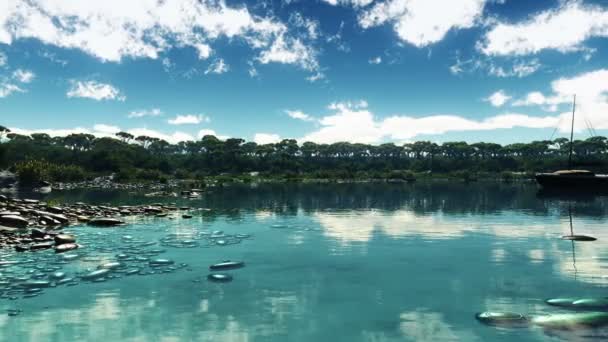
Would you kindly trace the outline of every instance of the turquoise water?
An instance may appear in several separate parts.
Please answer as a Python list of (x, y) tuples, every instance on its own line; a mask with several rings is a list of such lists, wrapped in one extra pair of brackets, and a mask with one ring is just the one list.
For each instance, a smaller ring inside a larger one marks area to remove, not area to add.
[[(193, 219), (182, 219), (177, 212), (173, 218), (132, 218), (127, 226), (119, 228), (68, 227), (64, 230), (76, 233), (83, 248), (65, 256), (46, 251), (19, 254), (6, 250), (0, 251), (3, 261), (18, 262), (0, 267), (1, 279), (30, 278), (44, 279), (61, 270), (68, 278), (86, 273), (107, 262), (119, 261), (127, 268), (114, 270), (104, 282), (70, 281), (24, 299), (22, 294), (0, 298), (0, 341), (512, 341), (579, 340), (607, 338), (604, 330), (547, 331), (537, 327), (511, 329), (486, 326), (475, 320), (474, 314), (481, 311), (512, 311), (530, 315), (566, 312), (543, 303), (546, 298), (604, 296), (608, 282), (608, 230), (605, 223), (607, 204), (604, 198), (549, 198), (538, 196), (535, 185), (463, 184), (434, 183), (410, 185), (284, 185), (215, 189), (199, 200), (149, 198), (125, 192), (76, 191), (49, 194), (45, 199), (120, 204), (151, 202), (175, 202), (192, 207)], [(226, 283), (208, 282), (208, 266), (223, 260), (243, 260), (246, 267), (228, 272), (235, 279)], [(570, 232), (568, 209), (573, 213), (574, 233), (597, 236), (596, 242), (565, 242), (559, 237)], [(167, 266), (150, 267), (145, 258), (167, 258), (175, 263)], [(140, 273), (129, 275), (131, 269), (138, 269)]]

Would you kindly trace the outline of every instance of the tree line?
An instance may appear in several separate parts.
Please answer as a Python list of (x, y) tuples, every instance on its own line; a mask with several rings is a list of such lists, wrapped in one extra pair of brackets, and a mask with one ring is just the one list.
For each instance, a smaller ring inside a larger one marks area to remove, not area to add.
[[(534, 172), (566, 168), (570, 144), (568, 139), (562, 138), (504, 145), (482, 142), (468, 144), (462, 141), (438, 144), (430, 141), (420, 141), (399, 145), (387, 143), (377, 145), (343, 142), (328, 144), (319, 144), (312, 142), (299, 143), (293, 139), (285, 139), (276, 143), (258, 144), (238, 138), (220, 139), (209, 134), (196, 141), (185, 141), (173, 144), (161, 139), (147, 136), (134, 136), (126, 132), (120, 132), (112, 137), (97, 137), (91, 134), (77, 133), (61, 137), (53, 137), (43, 133), (24, 135), (12, 132), (4, 126), (0, 126), (0, 169), (13, 168), (20, 163), (43, 160), (54, 165), (62, 165), (80, 168), (83, 173), (92, 174), (116, 173), (123, 178), (145, 178), (152, 179), (164, 176), (181, 178), (257, 172), (264, 174), (289, 176), (308, 175), (320, 178), (340, 177), (345, 178), (377, 176), (382, 173), (406, 170), (417, 173), (485, 172), (494, 173), (506, 171), (519, 172)], [(595, 136), (584, 140), (575, 140), (572, 146), (576, 164), (599, 172), (608, 163), (608, 142), (606, 137)]]

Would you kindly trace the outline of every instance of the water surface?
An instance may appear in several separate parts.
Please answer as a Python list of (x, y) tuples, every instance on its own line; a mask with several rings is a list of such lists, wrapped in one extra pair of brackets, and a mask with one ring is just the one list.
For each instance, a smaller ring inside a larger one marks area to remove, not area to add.
[[(128, 266), (102, 282), (79, 282), (45, 289), (34, 297), (4, 295), (0, 300), (0, 341), (425, 341), (533, 341), (602, 338), (603, 331), (548, 332), (538, 328), (508, 329), (485, 326), (474, 320), (476, 311), (512, 311), (530, 315), (562, 312), (543, 303), (546, 298), (604, 296), (608, 277), (608, 233), (605, 226), (607, 203), (603, 197), (557, 198), (539, 196), (533, 184), (474, 183), (470, 184), (433, 183), (409, 185), (391, 184), (285, 185), (236, 186), (210, 191), (200, 199), (147, 198), (142, 195), (116, 191), (77, 191), (48, 193), (46, 201), (127, 204), (175, 202), (192, 207), (193, 219), (182, 219), (179, 212), (171, 218), (133, 218), (122, 228), (68, 227), (84, 246), (70, 261), (50, 251), (18, 254), (4, 249), (1, 260), (20, 262), (0, 268), (4, 280), (22, 277), (45, 279), (58, 270), (70, 277), (93, 270), (103, 263), (119, 261)], [(228, 272), (235, 278), (229, 283), (207, 282), (208, 266), (226, 259), (246, 261), (246, 267)], [(570, 232), (568, 209), (573, 213), (574, 233), (597, 236), (596, 242), (572, 242), (559, 239)], [(144, 258), (165, 258), (175, 262), (172, 266), (150, 267)], [(17, 316), (9, 316), (6, 310), (18, 310)], [(141, 273), (128, 275), (130, 269), (140, 269)]]

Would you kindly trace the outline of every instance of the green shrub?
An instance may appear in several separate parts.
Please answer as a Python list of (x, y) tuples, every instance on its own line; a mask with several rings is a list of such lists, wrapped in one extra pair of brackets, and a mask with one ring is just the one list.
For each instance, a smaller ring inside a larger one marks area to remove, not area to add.
[(15, 164), (14, 171), (17, 175), (21, 185), (38, 185), (41, 181), (58, 182), (76, 182), (85, 180), (89, 178), (87, 172), (81, 167), (73, 165), (63, 165), (55, 164), (42, 160), (29, 160)]

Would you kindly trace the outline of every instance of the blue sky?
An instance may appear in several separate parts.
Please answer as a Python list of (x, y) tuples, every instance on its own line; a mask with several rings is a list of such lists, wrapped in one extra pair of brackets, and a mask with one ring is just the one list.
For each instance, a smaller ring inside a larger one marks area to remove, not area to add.
[(0, 123), (19, 133), (41, 131), (56, 135), (86, 131), (103, 137), (121, 130), (164, 138), (172, 142), (213, 134), (223, 137), (240, 137), (262, 143), (288, 138), (326, 143), (345, 141), (370, 143), (405, 142), (424, 139), (439, 142), (455, 140), (507, 142), (549, 139), (556, 126), (560, 135), (566, 134), (572, 97), (575, 91), (578, 99), (576, 129), (578, 137), (588, 138), (587, 125), (592, 125), (599, 135), (608, 133), (608, 1), (511, 0), (281, 0), (269, 1), (147, 0), (90, 2), (61, 0), (4, 0), (0, 5)]

